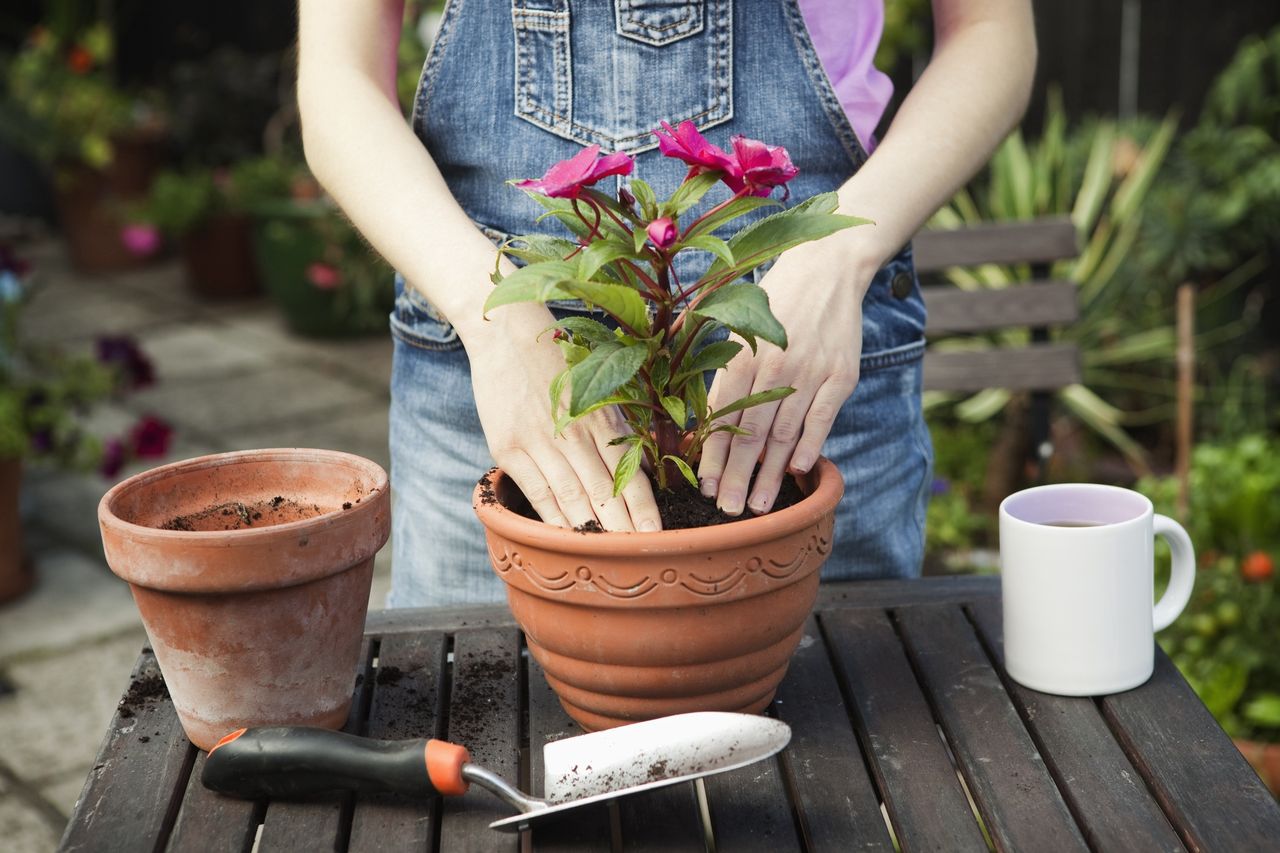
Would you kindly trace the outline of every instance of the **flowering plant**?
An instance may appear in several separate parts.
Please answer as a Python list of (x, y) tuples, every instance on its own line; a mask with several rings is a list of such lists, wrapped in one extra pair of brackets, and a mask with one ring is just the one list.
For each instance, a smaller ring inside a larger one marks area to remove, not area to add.
[[(602, 155), (596, 144), (551, 167), (541, 179), (514, 182), (541, 205), (574, 234), (574, 241), (539, 233), (514, 237), (500, 251), (526, 264), (511, 274), (493, 273), (496, 286), (485, 303), (485, 312), (506, 304), (576, 298), (607, 313), (614, 327), (589, 318), (567, 317), (551, 327), (567, 363), (549, 387), (557, 434), (582, 416), (606, 406), (618, 406), (631, 431), (612, 440), (628, 446), (614, 473), (615, 496), (645, 463), (660, 489), (671, 489), (680, 476), (697, 488), (693, 467), (706, 439), (717, 432), (743, 433), (743, 429), (717, 420), (747, 408), (780, 399), (795, 391), (787, 386), (753, 393), (711, 412), (702, 374), (724, 368), (743, 346), (733, 339), (707, 343), (710, 334), (727, 326), (755, 352), (758, 339), (786, 348), (786, 332), (771, 312), (765, 290), (742, 277), (792, 247), (868, 221), (836, 213), (835, 193), (820, 194), (751, 223), (726, 240), (713, 232), (748, 213), (767, 206), (782, 207), (770, 194), (799, 173), (784, 148), (737, 136), (728, 152), (712, 144), (687, 120), (674, 129), (665, 121), (657, 135), (661, 154), (688, 164), (688, 172), (669, 198), (660, 201), (648, 183), (634, 177), (615, 197), (593, 187), (601, 178), (631, 175), (635, 162), (625, 153)], [(694, 281), (680, 281), (674, 262), (680, 252), (708, 253), (711, 262)], [(694, 209), (714, 186), (724, 183), (732, 196), (697, 213)]]
[(149, 385), (154, 381), (153, 365), (132, 339), (125, 337), (102, 337), (96, 343), (96, 357), (70, 355), (55, 349), (27, 344), (19, 333), (19, 314), (32, 293), (29, 266), (0, 243), (0, 459), (24, 458), (49, 460), (73, 468), (98, 468), (105, 477), (114, 477), (130, 459), (163, 457), (168, 449), (172, 428), (155, 416), (142, 416), (123, 436), (101, 438), (88, 429), (85, 421), (94, 404), (114, 396)]

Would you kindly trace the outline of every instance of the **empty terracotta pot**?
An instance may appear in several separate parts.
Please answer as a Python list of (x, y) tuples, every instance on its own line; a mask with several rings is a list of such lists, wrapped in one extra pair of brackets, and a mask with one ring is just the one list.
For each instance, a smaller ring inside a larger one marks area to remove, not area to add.
[(112, 571), (129, 582), (168, 689), (189, 739), (204, 750), (233, 729), (256, 725), (304, 725), (339, 728), (346, 720), (352, 695), (375, 556), (390, 534), (389, 489), (386, 473), (373, 462), (350, 454), (312, 449), (275, 449), (225, 453), (169, 464), (129, 478), (110, 490), (99, 504), (99, 520), (107, 559)]
[(807, 498), (796, 505), (761, 516), (709, 527), (644, 533), (581, 533), (526, 518), (508, 509), (519, 490), (500, 470), (491, 471), (477, 487), (473, 503), (483, 525), (494, 570), (507, 584), (509, 607), (526, 635), (529, 649), (569, 714), (588, 731), (671, 714), (704, 710), (758, 712), (767, 706), (786, 670), (817, 594), (820, 568), (830, 551), (835, 508), (844, 491), (837, 466), (824, 458), (798, 481)]

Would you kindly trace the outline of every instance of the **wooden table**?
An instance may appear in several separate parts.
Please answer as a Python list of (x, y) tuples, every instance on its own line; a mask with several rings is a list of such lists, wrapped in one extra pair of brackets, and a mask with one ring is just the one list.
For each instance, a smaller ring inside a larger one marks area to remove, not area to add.
[[(512, 812), (477, 788), (460, 799), (413, 801), (392, 796), (334, 796), (306, 803), (252, 803), (216, 796), (198, 783), (204, 755), (188, 743), (163, 692), (116, 714), (62, 841), (63, 850), (242, 851), (315, 850), (688, 850), (750, 851), (892, 849), (891, 831), (905, 850), (1118, 850), (1280, 850), (1280, 807), (1164, 655), (1159, 653), (1154, 678), (1137, 690), (1096, 700), (1045, 696), (1011, 683), (1003, 673), (998, 580), (965, 578), (827, 585), (771, 712), (792, 725), (793, 739), (781, 756), (748, 768), (584, 808), (562, 823), (537, 827), (522, 837), (488, 830), (487, 823)], [(447, 737), (468, 744), (476, 761), (538, 792), (542, 744), (577, 732), (522, 649), (521, 636), (503, 607), (373, 612), (349, 731), (380, 738)], [(159, 671), (145, 649), (133, 677), (144, 684)]]

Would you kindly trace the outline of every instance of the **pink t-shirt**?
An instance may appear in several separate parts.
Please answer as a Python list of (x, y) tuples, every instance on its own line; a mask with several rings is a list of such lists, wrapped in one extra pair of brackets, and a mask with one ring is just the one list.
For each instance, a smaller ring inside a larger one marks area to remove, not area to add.
[(892, 81), (874, 66), (873, 61), (882, 33), (884, 21), (883, 0), (798, 0), (799, 7), (821, 63), (846, 114), (863, 147), (869, 152), (875, 146), (874, 131), (893, 92)]

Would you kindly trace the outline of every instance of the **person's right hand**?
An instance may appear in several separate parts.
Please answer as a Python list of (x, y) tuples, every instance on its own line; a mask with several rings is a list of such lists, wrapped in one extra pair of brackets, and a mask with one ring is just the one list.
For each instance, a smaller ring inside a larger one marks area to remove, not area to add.
[(616, 407), (605, 407), (577, 420), (556, 437), (549, 395), (550, 382), (566, 365), (549, 332), (536, 339), (555, 319), (542, 305), (511, 305), (493, 310), (491, 321), (509, 311), (506, 321), (470, 340), (467, 347), (478, 413), (493, 460), (512, 478), (544, 521), (559, 526), (576, 527), (596, 519), (608, 531), (660, 530), (661, 522), (648, 479), (640, 471), (615, 499), (613, 495), (613, 474), (626, 448), (608, 442), (630, 430)]

